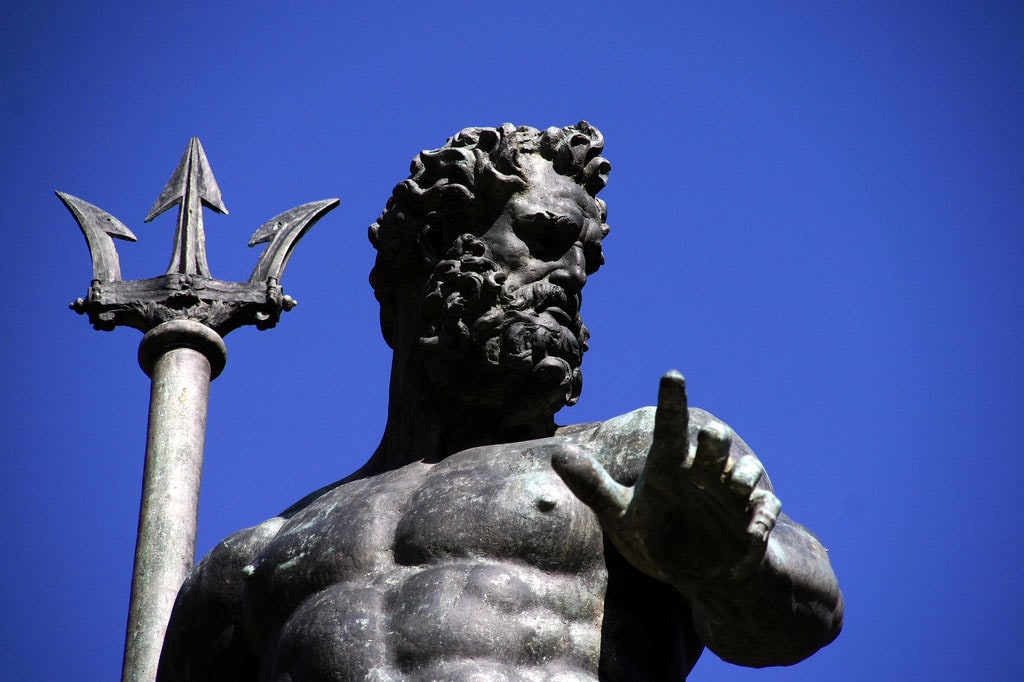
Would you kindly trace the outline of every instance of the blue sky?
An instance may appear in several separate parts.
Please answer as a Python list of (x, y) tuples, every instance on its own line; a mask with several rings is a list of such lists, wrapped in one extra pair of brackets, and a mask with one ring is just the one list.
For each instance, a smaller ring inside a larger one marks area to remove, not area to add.
[(311, 490), (351, 472), (372, 452), (383, 428), (389, 361), (366, 278), (374, 256), (365, 234), (415, 153), (470, 125), (568, 125), (584, 118), (603, 130), (610, 159), (608, 265), (588, 283), (583, 314), (593, 334), (580, 404), (559, 414), (561, 424), (607, 418), (654, 402), (659, 375), (674, 367), (687, 375), (691, 401), (731, 424), (763, 459), (788, 514), (815, 530), (829, 550), (847, 602), (846, 628), (836, 643), (795, 668), (754, 671), (728, 666), (706, 652), (692, 678), (722, 680), (1014, 679), (1021, 632), (1019, 449), (1023, 440), (1021, 318), (1024, 307), (1024, 8), (1018, 3), (644, 3), (327, 3), (57, 3), (43, 0), (0, 10), (0, 141), (9, 165), (0, 192), (6, 244), (0, 258), (7, 279), (3, 342), (4, 418), (0, 424), (6, 492), (0, 499), (7, 553), (0, 585), (0, 679), (113, 680), (120, 670), (146, 429), (148, 381), (136, 364), (138, 331), (95, 332), (66, 305), (88, 290), (91, 262), (77, 226), (52, 192), (59, 188), (100, 206), (127, 223), (140, 242), (118, 244), (126, 279), (163, 274), (175, 224), (170, 214), (142, 223), (192, 135), (201, 137), (231, 215), (206, 214), (210, 267), (222, 279), (246, 279), (258, 254), (244, 245), (262, 222), (302, 202), (337, 196), (343, 203), (299, 244), (282, 284), (301, 303), (271, 332), (242, 329), (228, 336), (229, 363), (212, 388), (198, 544), (201, 555), (231, 531), (268, 518)]

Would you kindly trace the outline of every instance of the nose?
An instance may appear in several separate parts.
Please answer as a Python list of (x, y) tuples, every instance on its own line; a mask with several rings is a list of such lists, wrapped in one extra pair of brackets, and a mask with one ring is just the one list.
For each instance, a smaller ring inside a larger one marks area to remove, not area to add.
[(580, 292), (587, 281), (586, 264), (582, 246), (575, 243), (563, 256), (557, 267), (549, 276), (549, 281), (561, 287), (570, 293), (576, 294)]

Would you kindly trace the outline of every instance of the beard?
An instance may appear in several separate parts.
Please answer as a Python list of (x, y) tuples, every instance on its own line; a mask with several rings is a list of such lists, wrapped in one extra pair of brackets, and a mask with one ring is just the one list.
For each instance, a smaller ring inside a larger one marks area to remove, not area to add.
[(419, 340), (429, 380), (448, 398), (467, 408), (494, 408), (523, 413), (523, 418), (550, 417), (563, 406), (577, 403), (582, 387), (581, 362), (590, 336), (579, 315), (580, 296), (544, 280), (512, 289), (505, 284), (505, 273), (497, 263), (487, 257), (485, 244), (465, 235), (459, 238), (446, 260), (440, 261), (431, 276), (423, 314), (424, 331)]

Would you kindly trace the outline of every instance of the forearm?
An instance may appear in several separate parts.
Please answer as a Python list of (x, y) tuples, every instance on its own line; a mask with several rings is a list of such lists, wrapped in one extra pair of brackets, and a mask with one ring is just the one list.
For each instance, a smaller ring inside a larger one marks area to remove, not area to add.
[(753, 573), (745, 577), (682, 591), (691, 599), (696, 627), (706, 645), (724, 660), (743, 665), (756, 667), (791, 664), (802, 660), (835, 639), (842, 627), (843, 609), (842, 597), (825, 549), (812, 534), (782, 515), (770, 536), (765, 556)]

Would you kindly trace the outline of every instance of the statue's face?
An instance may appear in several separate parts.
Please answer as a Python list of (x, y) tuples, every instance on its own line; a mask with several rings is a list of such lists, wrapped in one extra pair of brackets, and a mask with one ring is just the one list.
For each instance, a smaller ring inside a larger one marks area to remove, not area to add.
[(513, 195), (495, 221), (474, 241), (478, 245), (466, 251), (466, 243), (456, 248), (460, 258), (441, 262), (429, 281), (424, 333), (419, 342), (427, 353), (426, 369), (437, 386), (465, 406), (495, 407), (526, 420), (553, 415), (562, 406), (576, 402), (582, 385), (580, 368), (588, 334), (579, 316), (582, 286), (601, 263), (601, 211), (596, 201), (571, 179), (556, 173), (549, 162), (532, 154), (525, 159), (526, 188)]
[(593, 273), (602, 262), (601, 241), (601, 213), (597, 203), (585, 190), (570, 178), (557, 173), (548, 161), (532, 153), (525, 158), (527, 188), (513, 195), (500, 216), (480, 238), (488, 246), (489, 256), (505, 271), (507, 290), (513, 292), (526, 286), (544, 282), (554, 285), (564, 293), (565, 301), (551, 300), (538, 312), (543, 320), (568, 328), (580, 310), (580, 294), (588, 275)]

